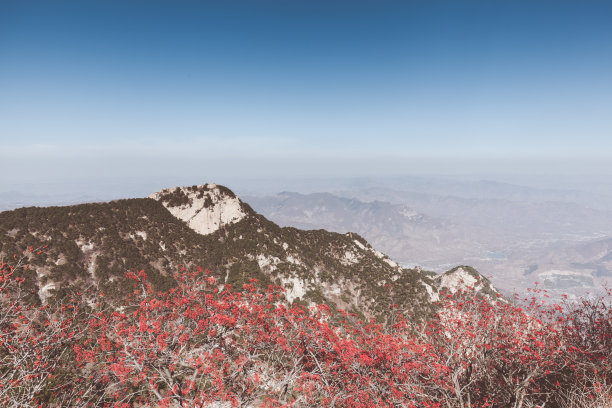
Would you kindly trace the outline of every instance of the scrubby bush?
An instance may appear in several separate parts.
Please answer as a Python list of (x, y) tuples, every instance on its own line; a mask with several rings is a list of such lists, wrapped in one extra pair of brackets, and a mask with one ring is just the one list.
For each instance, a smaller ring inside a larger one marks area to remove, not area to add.
[(26, 264), (18, 262), (0, 266), (0, 405), (9, 407), (62, 406), (101, 407), (202, 407), (211, 406), (322, 407), (611, 407), (610, 387), (612, 310), (609, 296), (573, 304), (548, 306), (535, 299), (520, 305), (467, 292), (442, 295), (435, 313), (426, 320), (415, 319), (394, 307), (385, 325), (363, 320), (356, 315), (322, 305), (307, 308), (285, 303), (282, 288), (271, 286), (262, 289), (255, 279), (238, 288), (220, 285), (208, 271), (181, 269), (175, 276), (176, 286), (164, 291), (155, 290), (144, 271), (127, 273), (131, 294), (120, 304), (94, 292), (51, 299), (43, 305), (31, 302), (21, 287)]

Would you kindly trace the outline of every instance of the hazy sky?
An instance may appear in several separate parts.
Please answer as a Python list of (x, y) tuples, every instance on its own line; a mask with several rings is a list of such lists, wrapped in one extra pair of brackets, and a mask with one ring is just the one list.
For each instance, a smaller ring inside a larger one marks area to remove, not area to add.
[(136, 1), (16, 1), (0, 1), (0, 146), (5, 168), (0, 176), (0, 191), (19, 181), (127, 177), (134, 180), (172, 175), (187, 182), (230, 175), (234, 177), (279, 174), (283, 176), (437, 172), (612, 172), (612, 88), (612, 1), (368, 1), (250, 1), (246, 2)]

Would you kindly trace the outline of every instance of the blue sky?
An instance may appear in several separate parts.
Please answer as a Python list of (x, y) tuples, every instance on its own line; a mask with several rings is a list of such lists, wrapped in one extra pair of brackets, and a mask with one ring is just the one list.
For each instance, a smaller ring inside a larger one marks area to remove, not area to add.
[(5, 1), (0, 4), (0, 149), (11, 171), (0, 176), (0, 191), (11, 183), (38, 179), (115, 178), (148, 179), (167, 175), (186, 180), (262, 175), (305, 176), (430, 172), (561, 172), (612, 173), (612, 89), (612, 3), (601, 1), (400, 1), (256, 1), (240, 2), (82, 1), (42, 2)]

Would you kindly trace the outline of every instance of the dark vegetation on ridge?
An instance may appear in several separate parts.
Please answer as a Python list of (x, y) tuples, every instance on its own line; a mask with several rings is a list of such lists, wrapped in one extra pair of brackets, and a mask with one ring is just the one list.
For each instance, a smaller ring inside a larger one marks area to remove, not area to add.
[[(248, 216), (238, 223), (225, 225), (210, 235), (200, 235), (169, 213), (162, 203), (149, 198), (59, 207), (25, 208), (0, 213), (0, 254), (6, 258), (19, 254), (28, 248), (49, 245), (47, 259), (32, 260), (31, 269), (37, 272), (25, 275), (24, 286), (34, 293), (50, 284), (50, 293), (62, 297), (67, 291), (78, 290), (93, 285), (112, 298), (122, 299), (126, 294), (125, 270), (146, 270), (151, 283), (156, 290), (167, 290), (177, 284), (168, 270), (175, 270), (180, 266), (207, 265), (218, 281), (239, 288), (253, 277), (265, 284), (295, 285), (296, 279), (309, 283), (304, 294), (296, 298), (296, 302), (324, 303), (363, 315), (381, 315), (391, 300), (415, 314), (422, 315), (429, 312), (429, 301), (422, 281), (432, 282), (417, 270), (404, 269), (401, 274), (370, 250), (361, 250), (359, 262), (348, 265), (341, 260), (345, 252), (357, 249), (355, 241), (368, 248), (369, 244), (355, 233), (341, 234), (318, 230), (307, 231), (280, 227), (254, 212), (245, 204)], [(161, 201), (175, 205), (188, 205), (190, 199), (178, 188), (162, 196)], [(324, 289), (333, 284), (340, 285), (342, 294), (330, 296)], [(258, 256), (277, 260), (273, 266), (258, 264)], [(225, 196), (236, 197), (228, 188), (217, 186)], [(288, 257), (294, 257), (299, 261), (287, 262)], [(200, 194), (195, 185), (190, 192)]]

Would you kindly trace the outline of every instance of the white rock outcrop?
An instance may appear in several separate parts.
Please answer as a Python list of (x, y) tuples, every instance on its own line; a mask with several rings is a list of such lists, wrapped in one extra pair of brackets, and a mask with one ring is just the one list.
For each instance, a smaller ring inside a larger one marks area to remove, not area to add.
[(199, 186), (195, 189), (188, 187), (177, 187), (188, 198), (188, 202), (183, 204), (174, 206), (163, 198), (175, 192), (177, 188), (171, 189), (165, 189), (150, 195), (149, 197), (161, 202), (169, 211), (175, 217), (186, 222), (189, 227), (198, 233), (204, 235), (210, 234), (216, 231), (223, 226), (237, 222), (243, 219), (247, 215), (240, 200), (235, 195), (230, 195), (220, 188), (215, 184), (208, 184)]
[(465, 290), (469, 288), (472, 288), (477, 291), (483, 288), (482, 282), (462, 267), (459, 267), (454, 270), (447, 272), (439, 277), (439, 287), (442, 289), (446, 289), (453, 293), (455, 293), (460, 290)]

